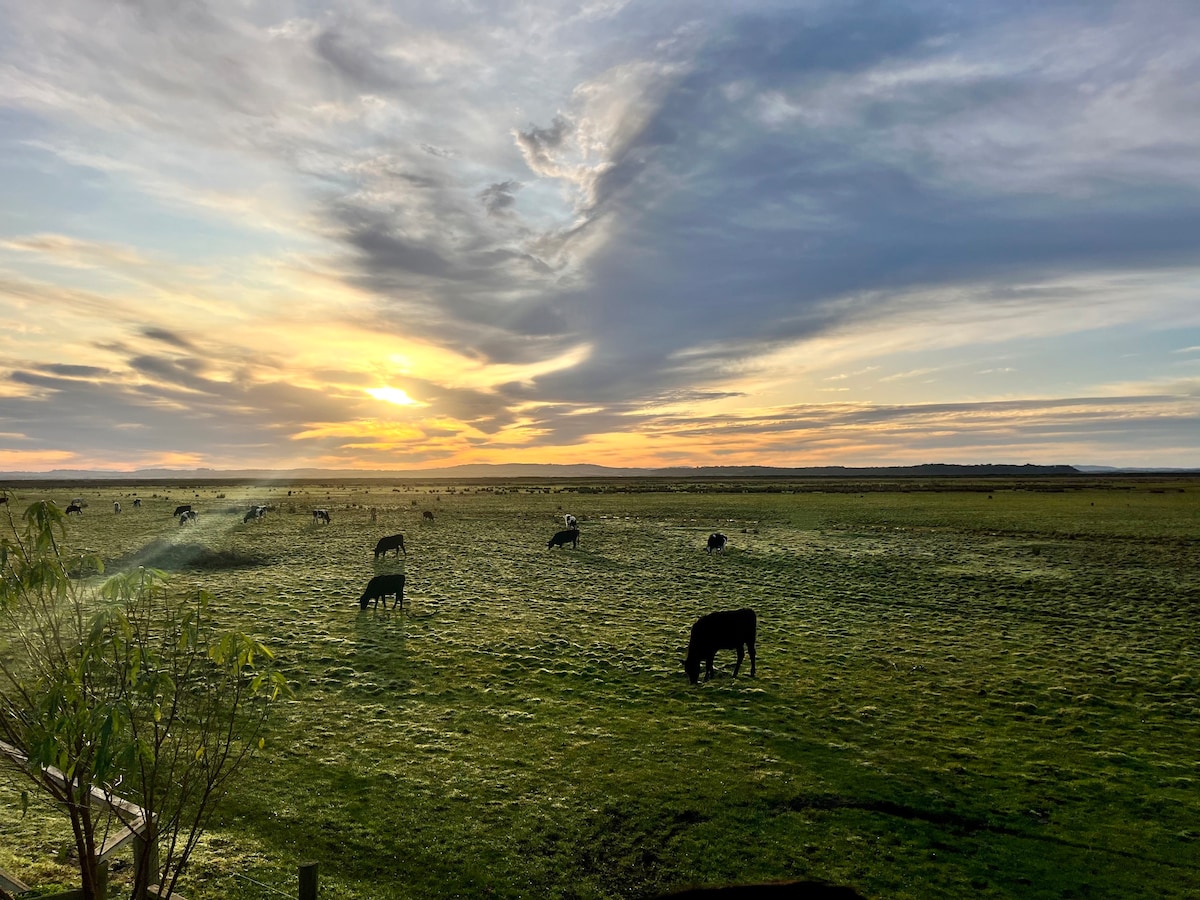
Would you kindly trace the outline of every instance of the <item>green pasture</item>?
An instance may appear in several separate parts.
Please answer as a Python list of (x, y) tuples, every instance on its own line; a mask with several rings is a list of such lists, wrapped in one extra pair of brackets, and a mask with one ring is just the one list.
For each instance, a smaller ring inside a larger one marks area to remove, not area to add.
[[(318, 861), (324, 898), (640, 898), (691, 885), (809, 877), (852, 886), (867, 897), (1194, 898), (1200, 885), (1200, 480), (1092, 480), (1074, 482), (679, 484), (567, 482), (455, 486), (385, 483), (12, 486), (14, 511), (41, 497), (90, 503), (71, 523), (67, 543), (99, 552), (111, 568), (153, 564), (217, 595), (220, 619), (267, 642), (295, 692), (274, 718), (269, 744), (227, 799), (180, 889), (189, 900), (267, 900), (275, 889), (294, 896), (297, 864)], [(66, 821), (40, 803), (22, 817), (14, 790), (0, 786), (0, 867), (43, 889), (69, 885)], [(759, 617), (758, 677), (731, 677), (733, 653), (717, 654), (718, 678), (692, 687), (681, 668), (689, 627), (705, 611), (752, 605)], [(359, 611), (357, 597), (371, 574), (404, 569), (408, 583), (405, 612)], [(581, 518), (580, 549), (546, 550), (566, 511)], [(408, 556), (373, 562), (375, 540), (404, 532)], [(719, 529), (731, 539), (726, 554), (705, 554), (706, 535)], [(183, 501), (197, 507), (198, 522), (180, 528), (170, 514)], [(242, 513), (257, 501), (272, 506), (264, 521), (242, 524)], [(329, 508), (331, 525), (313, 524), (312, 508)]]

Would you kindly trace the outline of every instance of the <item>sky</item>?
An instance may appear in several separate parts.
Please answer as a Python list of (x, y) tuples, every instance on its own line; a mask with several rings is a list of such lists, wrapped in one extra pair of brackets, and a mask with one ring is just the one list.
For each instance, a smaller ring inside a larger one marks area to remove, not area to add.
[(1192, 0), (931, 0), (392, 2), (385, 0), (0, 0), (0, 442), (0, 472), (151, 467), (414, 469), (470, 463), (589, 463), (617, 466), (990, 463), (1200, 467), (1200, 7)]

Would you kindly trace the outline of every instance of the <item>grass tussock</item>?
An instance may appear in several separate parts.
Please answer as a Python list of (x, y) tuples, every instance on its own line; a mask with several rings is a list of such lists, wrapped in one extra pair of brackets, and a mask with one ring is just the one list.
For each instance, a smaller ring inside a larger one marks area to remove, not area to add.
[(170, 572), (182, 572), (186, 571), (210, 573), (241, 569), (261, 569), (269, 560), (260, 554), (250, 553), (228, 548), (215, 549), (196, 542), (158, 539), (130, 554), (110, 562), (109, 567), (119, 571), (141, 567), (155, 568)]

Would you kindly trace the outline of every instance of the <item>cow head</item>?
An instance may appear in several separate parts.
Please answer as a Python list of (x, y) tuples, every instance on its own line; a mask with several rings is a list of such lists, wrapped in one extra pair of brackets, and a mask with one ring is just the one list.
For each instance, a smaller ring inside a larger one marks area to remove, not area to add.
[(694, 660), (686, 658), (683, 662), (683, 666), (692, 684), (698, 684), (701, 666), (701, 661), (698, 659)]

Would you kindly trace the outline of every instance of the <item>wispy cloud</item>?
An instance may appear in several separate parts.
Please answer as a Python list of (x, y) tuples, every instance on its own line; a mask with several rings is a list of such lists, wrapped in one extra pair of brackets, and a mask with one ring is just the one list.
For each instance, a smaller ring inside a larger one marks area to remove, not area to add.
[(919, 368), (895, 373), (882, 377), (878, 380), (883, 383), (909, 379), (918, 379), (937, 372), (938, 368)]

